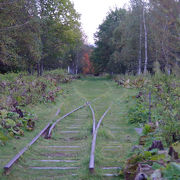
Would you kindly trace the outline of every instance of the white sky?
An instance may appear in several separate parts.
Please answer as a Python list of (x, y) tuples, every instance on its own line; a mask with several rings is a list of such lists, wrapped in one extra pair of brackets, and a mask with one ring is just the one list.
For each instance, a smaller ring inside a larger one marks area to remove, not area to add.
[(72, 0), (72, 1), (77, 12), (81, 14), (81, 19), (82, 27), (84, 32), (87, 37), (87, 42), (91, 44), (94, 44), (94, 34), (97, 30), (100, 24), (102, 23), (110, 9), (112, 9), (116, 7), (121, 8), (119, 7), (123, 8), (126, 3), (127, 5), (129, 0)]

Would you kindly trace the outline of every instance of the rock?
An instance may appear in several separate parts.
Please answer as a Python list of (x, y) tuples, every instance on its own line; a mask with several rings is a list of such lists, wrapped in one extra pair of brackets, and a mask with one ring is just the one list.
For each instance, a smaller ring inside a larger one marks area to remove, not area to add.
[(139, 173), (135, 178), (134, 180), (147, 180), (148, 177), (147, 176), (145, 173)]
[(140, 136), (141, 134), (142, 136), (143, 128), (135, 128), (135, 130)]
[(156, 169), (158, 170), (155, 170), (153, 174), (151, 176), (151, 180), (162, 180), (162, 177), (160, 169)]

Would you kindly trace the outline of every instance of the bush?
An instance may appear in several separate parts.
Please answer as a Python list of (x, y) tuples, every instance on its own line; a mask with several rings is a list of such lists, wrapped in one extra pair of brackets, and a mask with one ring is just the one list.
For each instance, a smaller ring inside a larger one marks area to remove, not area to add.
[(134, 123), (142, 123), (142, 124), (146, 123), (148, 119), (149, 113), (148, 109), (143, 105), (145, 104), (142, 104), (140, 100), (136, 100), (136, 102), (134, 106), (129, 109), (128, 114), (129, 123), (133, 124)]
[(151, 131), (151, 126), (149, 124), (145, 124), (144, 128), (143, 129), (143, 134), (146, 135), (150, 133)]
[(16, 106), (16, 112), (13, 112), (5, 110), (6, 109), (0, 110), (0, 143), (1, 145), (5, 143), (8, 139), (9, 136), (13, 137), (14, 136), (24, 136), (24, 130), (31, 131), (33, 130), (35, 125), (34, 118), (35, 116), (22, 111), (20, 108), (19, 110)]
[(129, 109), (128, 116), (130, 124), (131, 123), (141, 123), (143, 124), (147, 122), (149, 118), (149, 98), (147, 94), (147, 92), (151, 91), (151, 119), (153, 123), (158, 122), (160, 130), (161, 136), (165, 139), (167, 144), (169, 145), (173, 143), (173, 142), (180, 141), (180, 117), (179, 113), (180, 107), (180, 80), (178, 79), (174, 76), (173, 75), (169, 76), (165, 74), (163, 74), (159, 72), (154, 75), (156, 76), (152, 76), (151, 80), (149, 79), (147, 84), (143, 87), (139, 89), (140, 91), (136, 98), (136, 102), (134, 106), (133, 107)]

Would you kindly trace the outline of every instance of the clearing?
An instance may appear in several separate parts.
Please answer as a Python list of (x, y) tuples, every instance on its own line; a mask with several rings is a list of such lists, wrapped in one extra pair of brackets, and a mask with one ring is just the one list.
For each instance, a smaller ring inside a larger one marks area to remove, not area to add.
[[(128, 124), (127, 115), (128, 107), (132, 102), (128, 102), (128, 97), (135, 95), (136, 91), (132, 89), (126, 89), (116, 85), (112, 80), (102, 77), (86, 77), (68, 84), (63, 84), (62, 87), (64, 90), (63, 94), (56, 99), (56, 104), (48, 104), (28, 107), (31, 111), (37, 115), (38, 119), (36, 123), (36, 127), (33, 133), (26, 133), (25, 136), (20, 139), (13, 139), (8, 142), (6, 146), (0, 148), (0, 173), (2, 174), (4, 165), (36, 135), (49, 121), (53, 119), (55, 120), (79, 106), (84, 104), (87, 101), (92, 102), (92, 106), (95, 112), (96, 122), (97, 122), (108, 107), (112, 105), (111, 109), (106, 116), (103, 121), (98, 132), (95, 156), (95, 174), (90, 174), (88, 170), (92, 136), (91, 134), (93, 121), (91, 111), (88, 106), (72, 114), (58, 123), (53, 132), (51, 139), (45, 139), (42, 137), (33, 145), (13, 167), (10, 174), (7, 176), (0, 176), (0, 179), (5, 180), (20, 180), (29, 179), (33, 180), (66, 179), (70, 180), (73, 179), (91, 179), (95, 180), (106, 179), (119, 179), (119, 177), (106, 177), (109, 175), (118, 174), (125, 161), (127, 154), (132, 146), (138, 138), (133, 126)], [(61, 111), (57, 118), (55, 117), (56, 111), (61, 107)]]

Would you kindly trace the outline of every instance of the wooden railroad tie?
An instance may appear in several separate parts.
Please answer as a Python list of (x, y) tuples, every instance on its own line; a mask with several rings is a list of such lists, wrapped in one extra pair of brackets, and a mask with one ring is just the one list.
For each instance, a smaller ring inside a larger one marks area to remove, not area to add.
[[(71, 114), (76, 111), (83, 108), (83, 107), (87, 106), (87, 103), (77, 108), (63, 116), (54, 123), (52, 124), (52, 119), (48, 124), (47, 124), (36, 137), (34, 137), (32, 141), (28, 144), (19, 152), (4, 166), (4, 173), (5, 175), (9, 174), (10, 169), (15, 163), (29, 148), (31, 146), (44, 134), (49, 130), (47, 137), (50, 137), (51, 134), (53, 129), (58, 122)], [(56, 116), (60, 113), (60, 109), (57, 110), (59, 111), (57, 111), (55, 116)], [(51, 123), (52, 125), (51, 127)]]

